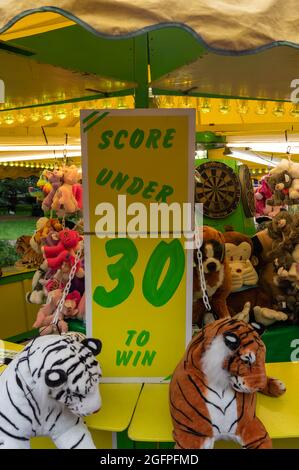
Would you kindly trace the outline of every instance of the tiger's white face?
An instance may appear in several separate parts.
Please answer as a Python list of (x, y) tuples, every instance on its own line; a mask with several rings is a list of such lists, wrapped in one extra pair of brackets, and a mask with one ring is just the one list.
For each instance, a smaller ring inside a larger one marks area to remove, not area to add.
[(51, 398), (61, 403), (65, 406), (73, 413), (81, 417), (97, 412), (101, 408), (102, 402), (99, 390), (99, 381), (102, 374), (101, 369), (95, 357), (101, 351), (101, 341), (94, 339), (86, 339), (81, 342), (75, 341), (69, 345), (69, 356), (65, 356), (65, 350), (63, 356), (58, 350), (54, 357), (55, 349), (59, 350), (59, 342), (48, 350), (52, 352), (51, 356), (56, 359), (49, 369), (45, 370), (44, 375), (46, 385), (49, 391), (48, 393)]

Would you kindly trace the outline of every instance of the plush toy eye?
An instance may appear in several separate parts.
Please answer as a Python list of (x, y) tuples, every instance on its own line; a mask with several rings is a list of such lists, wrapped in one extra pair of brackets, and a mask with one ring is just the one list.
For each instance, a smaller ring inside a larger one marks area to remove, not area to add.
[(66, 382), (67, 382), (67, 376), (66, 372), (61, 369), (52, 369), (54, 370), (50, 370), (46, 371), (45, 376), (45, 381), (48, 386), (52, 388), (57, 387), (61, 385)]
[(226, 332), (223, 336), (224, 336), (224, 341), (227, 347), (233, 351), (237, 349), (240, 345), (240, 341), (239, 337), (235, 334), (230, 332)]
[(255, 322), (253, 322), (249, 324), (254, 328), (254, 329), (260, 336), (264, 333), (265, 329), (265, 328), (262, 324)]
[(82, 343), (84, 345), (91, 350), (94, 355), (96, 356), (101, 352), (102, 346), (102, 342), (98, 339), (91, 338), (87, 338), (83, 340)]

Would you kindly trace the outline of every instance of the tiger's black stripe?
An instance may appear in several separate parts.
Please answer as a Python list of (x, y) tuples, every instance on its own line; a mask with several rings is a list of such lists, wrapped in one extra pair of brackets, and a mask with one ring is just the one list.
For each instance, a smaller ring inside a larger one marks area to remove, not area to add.
[(190, 382), (191, 382), (198, 392), (203, 399), (206, 403), (210, 404), (216, 408), (224, 415), (224, 413), (222, 409), (217, 405), (216, 405), (212, 402), (206, 399), (206, 398), (202, 393), (200, 389), (197, 385), (193, 380), (191, 376), (188, 373), (188, 378)]
[(267, 438), (268, 434), (269, 433), (265, 432), (264, 436), (259, 437), (259, 438), (244, 445), (243, 447), (248, 448), (257, 443), (261, 441), (263, 441)]
[(54, 408), (52, 408), (52, 409), (47, 416), (45, 420), (46, 421), (48, 421), (49, 417), (50, 417), (54, 410)]
[(220, 433), (220, 431), (217, 425), (214, 425), (210, 419), (206, 416), (204, 415), (191, 404), (188, 400), (183, 392), (181, 387), (178, 381), (177, 382), (178, 386), (181, 393), (186, 402), (200, 417), (206, 421), (212, 426), (215, 427)]
[(48, 351), (43, 360), (43, 362), (39, 370), (38, 375), (39, 379), (41, 377), (41, 373), (45, 365), (45, 363), (49, 356), (50, 355), (53, 353), (56, 353), (60, 351), (65, 349), (65, 345), (61, 345)]
[(192, 418), (191, 418), (181, 410), (177, 407), (174, 404), (170, 396), (170, 401), (171, 405), (174, 409), (180, 413), (190, 421), (192, 421)]
[(1, 427), (0, 426), (0, 431), (2, 431), (2, 432), (10, 437), (11, 437), (18, 440), (25, 441), (29, 441), (29, 439), (24, 437), (17, 436), (10, 433)]
[[(194, 435), (201, 437), (210, 437), (200, 432), (193, 429), (177, 420), (176, 418), (172, 416), (173, 420), (179, 425), (184, 427), (185, 428), (191, 433)], [(183, 429), (180, 430), (183, 431)]]
[(31, 408), (35, 418), (38, 424), (41, 425), (40, 421), (36, 413), (36, 411), (30, 400), (26, 394), (21, 381), (17, 374), (16, 376), (16, 382), (20, 389), (23, 391), (25, 399), (26, 399), (30, 407)]
[(241, 420), (244, 414), (245, 395), (244, 393), (240, 394), (242, 395), (242, 409), (240, 415), (236, 418), (238, 419), (234, 420), (230, 427), (228, 432), (230, 432), (233, 426)]
[(12, 400), (10, 393), (8, 389), (8, 385), (6, 381), (6, 388), (9, 399), (12, 405), (17, 411), (17, 412), (32, 424), (33, 424), (32, 419), (28, 416), (23, 413), (20, 409), (20, 408), (16, 406), (14, 402)]
[(72, 446), (71, 449), (75, 449), (83, 440), (85, 436), (85, 433), (84, 433), (77, 443)]
[(18, 431), (20, 429), (11, 421), (10, 420), (10, 419), (2, 413), (0, 411), (0, 416), (5, 420), (11, 425)]

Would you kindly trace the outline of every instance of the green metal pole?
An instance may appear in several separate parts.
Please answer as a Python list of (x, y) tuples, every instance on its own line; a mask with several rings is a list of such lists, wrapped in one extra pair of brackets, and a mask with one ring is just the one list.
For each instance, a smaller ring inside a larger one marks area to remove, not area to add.
[(135, 108), (149, 108), (148, 85), (149, 85), (148, 78), (148, 66), (149, 62), (148, 45), (148, 34), (143, 35), (139, 36), (134, 39), (134, 75), (135, 81), (139, 85), (135, 89)]

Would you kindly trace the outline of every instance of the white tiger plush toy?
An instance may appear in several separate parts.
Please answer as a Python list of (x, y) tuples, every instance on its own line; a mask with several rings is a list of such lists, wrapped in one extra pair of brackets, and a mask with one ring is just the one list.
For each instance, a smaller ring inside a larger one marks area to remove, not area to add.
[(31, 341), (12, 361), (0, 376), (0, 449), (30, 449), (29, 439), (36, 436), (50, 436), (58, 449), (96, 449), (91, 436), (81, 417), (97, 412), (101, 407), (101, 399), (99, 391), (99, 380), (101, 376), (101, 369), (95, 357), (101, 350), (101, 342), (96, 339), (84, 339), (80, 341), (78, 336), (66, 335), (52, 335), (39, 337)]

